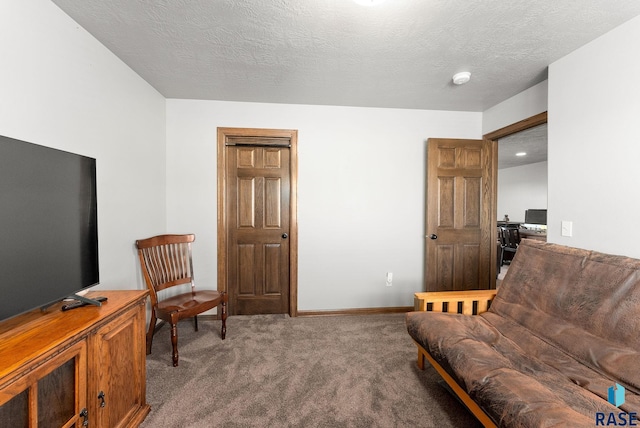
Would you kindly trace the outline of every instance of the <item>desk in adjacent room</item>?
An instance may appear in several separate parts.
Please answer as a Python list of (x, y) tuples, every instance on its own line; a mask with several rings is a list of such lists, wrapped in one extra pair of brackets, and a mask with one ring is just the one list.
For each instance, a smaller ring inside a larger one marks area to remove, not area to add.
[(545, 241), (546, 243), (547, 237), (546, 231), (539, 231), (528, 229), (519, 228), (519, 233), (522, 239), (532, 239), (540, 241)]

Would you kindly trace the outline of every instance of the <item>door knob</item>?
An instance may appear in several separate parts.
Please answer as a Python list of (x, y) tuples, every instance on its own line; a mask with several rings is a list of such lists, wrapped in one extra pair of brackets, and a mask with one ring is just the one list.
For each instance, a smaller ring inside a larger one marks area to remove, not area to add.
[(282, 236), (283, 239), (287, 239), (288, 238), (288, 234), (287, 233), (283, 233)]
[(437, 239), (437, 235), (436, 234), (433, 234), (429, 235), (429, 238), (433, 240), (436, 240)]

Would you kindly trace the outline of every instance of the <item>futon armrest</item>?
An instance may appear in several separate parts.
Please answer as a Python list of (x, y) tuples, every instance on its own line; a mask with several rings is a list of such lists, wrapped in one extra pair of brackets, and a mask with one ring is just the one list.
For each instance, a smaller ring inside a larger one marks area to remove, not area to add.
[(435, 292), (419, 292), (414, 294), (414, 311), (429, 311), (438, 312), (459, 313), (467, 315), (479, 314), (487, 311), (490, 304), (494, 298), (497, 290), (492, 289), (488, 290), (445, 291)]

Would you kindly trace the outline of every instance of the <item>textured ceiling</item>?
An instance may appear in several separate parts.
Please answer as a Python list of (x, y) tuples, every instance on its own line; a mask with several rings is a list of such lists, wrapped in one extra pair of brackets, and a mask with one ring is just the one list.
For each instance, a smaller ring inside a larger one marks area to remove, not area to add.
[[(167, 98), (204, 99), (238, 101), (475, 111), (482, 111), (544, 80), (549, 64), (640, 13), (640, 0), (388, 0), (380, 6), (360, 6), (348, 0), (54, 0), (58, 6), (92, 34)], [(456, 86), (451, 83), (452, 74), (464, 70), (470, 71), (473, 79), (466, 86)]]
[[(499, 156), (498, 169), (509, 168), (529, 164), (547, 161), (547, 123), (502, 138), (498, 141), (499, 147), (498, 152)], [(527, 156), (515, 156), (520, 152), (524, 152)]]

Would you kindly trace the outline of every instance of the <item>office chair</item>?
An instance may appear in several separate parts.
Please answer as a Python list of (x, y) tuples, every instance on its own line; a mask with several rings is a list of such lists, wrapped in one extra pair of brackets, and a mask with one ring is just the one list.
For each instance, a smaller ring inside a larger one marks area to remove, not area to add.
[(521, 239), (518, 228), (514, 228), (500, 227), (499, 229), (501, 242), (500, 249), (500, 266), (503, 266), (505, 263), (505, 253), (511, 253), (512, 255), (511, 259), (516, 252)]

